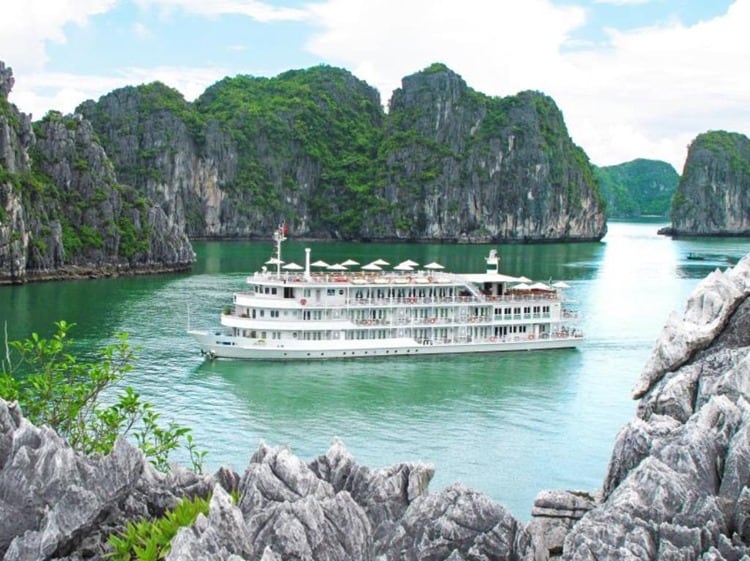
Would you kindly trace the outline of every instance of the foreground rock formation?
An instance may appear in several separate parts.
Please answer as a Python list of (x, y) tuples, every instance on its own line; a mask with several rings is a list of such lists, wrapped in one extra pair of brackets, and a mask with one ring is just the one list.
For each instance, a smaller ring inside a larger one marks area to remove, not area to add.
[[(217, 559), (229, 561), (336, 560), (512, 560), (516, 561), (575, 560), (677, 560), (736, 561), (750, 556), (750, 255), (729, 271), (711, 273), (691, 295), (684, 314), (671, 316), (633, 391), (639, 402), (637, 415), (618, 435), (602, 489), (596, 492), (546, 491), (538, 495), (527, 528), (487, 497), (457, 484), (432, 494), (428, 490), (433, 468), (419, 463), (405, 463), (374, 471), (358, 464), (337, 440), (325, 454), (306, 464), (285, 448), (258, 447), (242, 476), (226, 468), (206, 477), (177, 468), (167, 475), (154, 472), (137, 449), (120, 440), (109, 457), (89, 459), (75, 454), (53, 431), (28, 424), (16, 405), (0, 402), (0, 555), (5, 561), (105, 559), (107, 535), (135, 518), (160, 516), (183, 496), (211, 496), (210, 512), (175, 536), (167, 560)], [(236, 505), (229, 497), (233, 491), (241, 497)]]

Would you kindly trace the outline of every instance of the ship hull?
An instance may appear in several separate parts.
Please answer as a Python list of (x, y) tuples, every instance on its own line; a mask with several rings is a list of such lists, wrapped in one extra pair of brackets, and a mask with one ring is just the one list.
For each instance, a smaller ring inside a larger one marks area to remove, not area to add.
[(189, 331), (188, 333), (198, 342), (201, 352), (211, 359), (219, 358), (228, 359), (285, 361), (290, 360), (320, 360), (336, 358), (365, 358), (420, 355), (432, 355), (519, 351), (531, 351), (553, 349), (575, 348), (581, 344), (582, 336), (553, 337), (534, 339), (515, 337), (492, 341), (487, 340), (481, 341), (439, 343), (426, 341), (421, 343), (411, 338), (395, 338), (377, 345), (363, 344), (362, 340), (354, 343), (317, 341), (310, 345), (267, 342), (259, 343), (255, 340), (230, 336), (215, 332), (203, 331)]

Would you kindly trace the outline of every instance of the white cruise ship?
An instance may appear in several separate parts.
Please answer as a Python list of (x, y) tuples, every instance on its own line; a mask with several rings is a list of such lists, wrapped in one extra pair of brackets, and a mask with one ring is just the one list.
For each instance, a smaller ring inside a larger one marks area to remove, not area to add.
[(486, 273), (458, 274), (447, 272), (440, 264), (432, 263), (420, 267), (411, 260), (392, 266), (381, 260), (361, 266), (353, 261), (330, 265), (321, 261), (311, 262), (311, 250), (305, 249), (305, 266), (282, 261), (282, 244), (287, 230), (282, 226), (274, 234), (275, 254), (260, 271), (247, 278), (248, 290), (234, 294), (233, 303), (221, 316), (221, 328), (213, 331), (187, 331), (197, 340), (202, 352), (210, 358), (298, 360), (534, 350), (576, 347), (583, 341), (583, 333), (574, 325), (578, 315), (564, 306), (564, 281), (549, 285), (502, 274), (499, 269), (500, 257), (492, 249), (486, 259)]

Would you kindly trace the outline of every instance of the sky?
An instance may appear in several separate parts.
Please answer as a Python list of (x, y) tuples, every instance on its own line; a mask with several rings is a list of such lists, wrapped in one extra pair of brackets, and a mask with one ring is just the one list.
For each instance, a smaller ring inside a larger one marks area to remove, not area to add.
[(691, 140), (707, 130), (728, 130), (750, 136), (750, 0), (109, 0), (27, 0), (4, 3), (0, 25), (0, 60), (13, 69), (15, 84), (9, 100), (37, 120), (52, 109), (71, 114), (80, 102), (97, 98), (119, 87), (161, 81), (177, 89), (191, 102), (218, 79), (239, 74), (272, 77), (284, 71), (324, 64), (344, 68), (379, 90), (384, 107), (403, 78), (440, 61), (464, 78), (469, 87), (488, 95), (502, 97), (533, 89), (551, 96), (562, 111), (571, 137), (597, 166), (613, 165), (639, 158), (665, 160), (681, 172)]

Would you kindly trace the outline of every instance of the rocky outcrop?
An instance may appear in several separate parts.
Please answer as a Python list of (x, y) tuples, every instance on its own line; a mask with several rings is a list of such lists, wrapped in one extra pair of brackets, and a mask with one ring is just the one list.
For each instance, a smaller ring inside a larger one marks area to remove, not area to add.
[[(32, 128), (31, 121), (3, 97), (0, 101), (0, 251), (0, 284), (71, 277), (170, 271), (189, 268), (195, 257), (182, 225), (171, 220), (175, 213), (166, 212), (132, 188), (118, 182), (111, 163), (96, 137), (90, 123), (79, 115), (65, 117), (52, 111)], [(0, 72), (3, 84), (0, 91), (9, 92), (13, 77), (8, 69)]]
[(470, 89), (460, 77), (443, 65), (438, 64), (406, 78), (392, 96), (381, 150), (386, 186), (379, 192), (389, 205), (386, 213), (372, 213), (366, 229), (367, 236), (375, 239), (395, 232), (395, 238), (468, 242), (509, 241), (600, 240), (606, 232), (604, 207), (592, 169), (585, 154), (569, 137), (561, 113), (552, 99), (538, 92), (525, 92), (505, 98), (490, 98)]
[(750, 236), (750, 139), (741, 134), (722, 131), (711, 131), (700, 135), (691, 143), (681, 180), (672, 202), (672, 225), (665, 233), (677, 236)]
[(232, 139), (220, 129), (215, 121), (205, 122), (179, 92), (158, 82), (142, 86), (121, 88), (95, 101), (86, 101), (76, 110), (92, 121), (112, 160), (119, 180), (132, 186), (162, 208), (169, 222), (192, 237), (232, 237), (234, 226), (225, 214), (232, 209), (227, 192), (237, 176), (238, 154)]
[(727, 272), (714, 272), (701, 282), (689, 300), (683, 316), (671, 316), (634, 389), (634, 397), (640, 398), (636, 418), (623, 428), (617, 438), (600, 497), (587, 501), (583, 507), (575, 508), (578, 497), (558, 493), (550, 508), (542, 512), (537, 507), (543, 497), (537, 498), (534, 520), (529, 529), (537, 542), (539, 559), (554, 557), (573, 560), (615, 559), (660, 560), (686, 559), (738, 560), (750, 554), (750, 403), (750, 255)]
[(569, 138), (561, 113), (550, 98), (532, 91), (498, 100), (471, 90), (459, 76), (440, 64), (403, 79), (403, 87), (394, 93), (389, 112), (384, 114), (377, 91), (345, 70), (322, 66), (285, 73), (270, 79), (241, 76), (220, 80), (190, 105), (177, 92), (159, 84), (125, 88), (81, 105), (78, 110), (92, 121), (119, 175), (159, 202), (176, 223), (184, 223), (190, 236), (220, 238), (265, 237), (284, 218), (294, 236), (362, 240), (468, 241), (599, 240), (606, 231), (602, 201), (587, 157)]
[[(467, 560), (472, 559), (531, 560), (530, 536), (510, 514), (484, 496), (456, 484), (434, 495), (426, 489), (434, 471), (424, 464), (402, 464), (374, 471), (357, 464), (341, 443), (335, 440), (327, 453), (306, 465), (285, 448), (258, 447), (242, 477), (224, 467), (213, 475), (201, 476), (175, 467), (169, 475), (156, 472), (137, 449), (120, 440), (109, 457), (87, 458), (74, 453), (62, 439), (49, 429), (35, 427), (23, 418), (17, 406), (0, 400), (0, 541), (0, 556), (7, 561), (106, 559), (108, 535), (122, 530), (128, 521), (161, 516), (182, 497), (211, 496), (209, 513), (176, 534), (166, 560), (181, 561), (212, 559), (268, 561), (286, 559), (313, 560)], [(231, 500), (230, 493), (240, 497), (237, 505)]]

